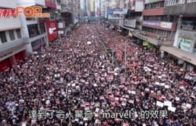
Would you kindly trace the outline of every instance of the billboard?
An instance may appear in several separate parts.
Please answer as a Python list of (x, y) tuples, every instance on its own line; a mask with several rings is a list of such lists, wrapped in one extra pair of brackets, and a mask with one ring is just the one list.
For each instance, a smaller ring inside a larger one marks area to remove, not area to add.
[(49, 42), (51, 42), (57, 39), (58, 35), (58, 27), (57, 29), (58, 25), (57, 27), (57, 21), (52, 21), (48, 20), (47, 22), (46, 20), (46, 25), (47, 29), (48, 37)]

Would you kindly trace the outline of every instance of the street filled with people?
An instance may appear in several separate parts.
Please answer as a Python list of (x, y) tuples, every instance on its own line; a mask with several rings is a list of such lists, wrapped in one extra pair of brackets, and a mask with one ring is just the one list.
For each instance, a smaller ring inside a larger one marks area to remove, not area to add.
[(52, 42), (48, 48), (43, 48), (40, 52), (35, 52), (22, 63), (4, 72), (0, 73), (0, 126), (196, 126), (196, 75), (195, 71), (189, 71), (182, 68), (176, 64), (173, 59), (160, 57), (156, 50), (152, 48), (145, 48), (134, 43), (131, 38), (121, 35), (117, 32), (105, 27), (101, 24), (83, 24), (73, 31), (71, 34), (60, 41)]

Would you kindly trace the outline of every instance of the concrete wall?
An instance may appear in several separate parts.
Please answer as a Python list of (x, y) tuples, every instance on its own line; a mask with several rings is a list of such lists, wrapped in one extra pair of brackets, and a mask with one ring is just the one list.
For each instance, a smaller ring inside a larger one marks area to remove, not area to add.
[(17, 3), (18, 5), (26, 7), (27, 6), (31, 6), (36, 5), (45, 6), (45, 0), (17, 0)]
[(18, 17), (14, 18), (14, 17), (5, 18), (1, 17), (0, 20), (0, 31), (3, 31), (12, 29), (16, 29), (21, 27), (20, 21)]
[(0, 7), (5, 8), (15, 8), (16, 6), (16, 0), (0, 0)]
[(166, 6), (165, 9), (165, 14), (170, 15), (196, 15), (196, 1), (195, 3), (183, 4), (171, 6)]

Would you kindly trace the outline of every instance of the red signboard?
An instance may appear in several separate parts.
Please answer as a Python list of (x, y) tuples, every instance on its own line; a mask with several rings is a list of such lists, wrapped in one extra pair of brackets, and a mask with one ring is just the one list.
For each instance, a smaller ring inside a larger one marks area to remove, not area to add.
[(46, 25), (47, 29), (48, 37), (49, 42), (51, 42), (57, 39), (58, 37), (58, 27), (57, 29), (58, 25), (57, 27), (57, 21), (52, 21), (48, 20), (47, 22), (46, 20)]

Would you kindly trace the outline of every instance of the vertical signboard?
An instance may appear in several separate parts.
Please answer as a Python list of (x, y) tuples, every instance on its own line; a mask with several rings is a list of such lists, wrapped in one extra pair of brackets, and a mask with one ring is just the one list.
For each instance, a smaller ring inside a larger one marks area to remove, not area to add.
[(48, 37), (49, 42), (51, 42), (57, 39), (58, 35), (58, 27), (57, 29), (58, 25), (57, 27), (57, 21), (52, 21), (48, 20), (47, 22), (46, 20), (46, 25), (47, 29)]

